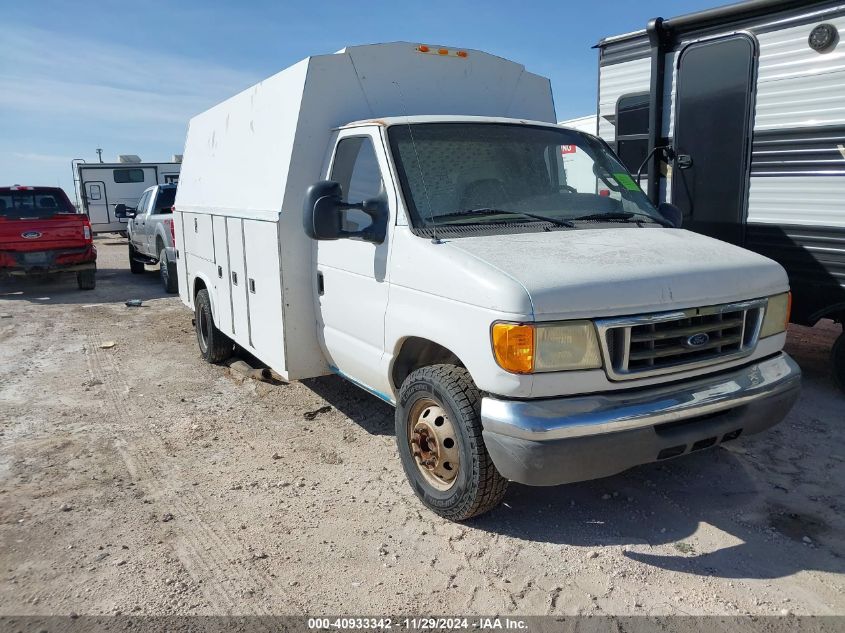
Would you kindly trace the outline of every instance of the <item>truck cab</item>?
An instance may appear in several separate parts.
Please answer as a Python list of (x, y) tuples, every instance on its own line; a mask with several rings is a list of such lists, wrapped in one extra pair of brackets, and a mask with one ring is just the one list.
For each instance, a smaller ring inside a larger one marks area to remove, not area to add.
[[(427, 507), (450, 520), (466, 520), (498, 505), (510, 481), (541, 487), (613, 475), (640, 464), (678, 457), (759, 432), (781, 421), (799, 395), (801, 370), (782, 350), (791, 302), (786, 272), (775, 262), (735, 246), (684, 230), (676, 207), (654, 207), (604, 140), (556, 125), (547, 85), (523, 77), (504, 61), (473, 51), (427, 57), (430, 48), (399, 43), (359, 47), (308, 60), (320, 72), (313, 81), (297, 66), (191, 120), (176, 208), (180, 296), (195, 311), (198, 346), (206, 361), (221, 362), (239, 345), (291, 380), (334, 372), (395, 407), (397, 449), (411, 487)], [(369, 85), (367, 107), (379, 102), (383, 115), (333, 124), (337, 111), (320, 119), (320, 81), (343, 86), (348, 72), (374, 78), (383, 65), (394, 75), (420, 80), (415, 107), (437, 109), (447, 85), (466, 114), (390, 113), (407, 105), (383, 85)], [(222, 175), (255, 154), (267, 160), (264, 172), (236, 174), (237, 188), (223, 183)], [(284, 96), (303, 92), (297, 116), (277, 119)], [(493, 100), (501, 89), (500, 117), (482, 113), (490, 103), (476, 101), (482, 87)], [(238, 119), (265, 130), (261, 136), (231, 126)], [(466, 57), (477, 60), (471, 70), (459, 65)]]

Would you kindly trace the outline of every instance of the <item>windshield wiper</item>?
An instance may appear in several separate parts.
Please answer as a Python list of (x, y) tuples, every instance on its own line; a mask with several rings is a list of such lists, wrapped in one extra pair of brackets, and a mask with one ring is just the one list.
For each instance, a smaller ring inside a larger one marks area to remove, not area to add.
[(574, 228), (574, 224), (568, 220), (563, 220), (542, 215), (518, 211), (513, 211), (491, 208), (478, 208), (476, 209), (459, 211), (437, 216), (439, 218), (451, 218), (468, 217), (478, 215), (514, 215), (522, 217), (551, 223), (555, 225), (570, 228)]
[[(600, 213), (590, 214), (568, 219), (573, 222), (579, 221), (600, 220), (613, 222), (614, 221), (627, 221), (632, 220), (635, 216), (639, 216), (653, 222), (666, 226), (667, 224), (645, 213), (625, 212), (610, 212), (606, 213)], [(640, 223), (642, 220), (636, 218), (635, 222)]]

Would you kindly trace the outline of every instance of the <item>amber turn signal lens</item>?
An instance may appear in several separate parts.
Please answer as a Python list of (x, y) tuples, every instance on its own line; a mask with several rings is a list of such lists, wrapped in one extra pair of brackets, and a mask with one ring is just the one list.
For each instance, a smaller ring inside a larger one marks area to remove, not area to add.
[(430, 48), (426, 45), (420, 45), (417, 50), (424, 53), (429, 52)]
[(532, 372), (534, 365), (534, 327), (530, 325), (525, 325), (505, 323), (495, 323), (492, 330), (492, 342), (496, 361), (506, 371), (523, 374)]

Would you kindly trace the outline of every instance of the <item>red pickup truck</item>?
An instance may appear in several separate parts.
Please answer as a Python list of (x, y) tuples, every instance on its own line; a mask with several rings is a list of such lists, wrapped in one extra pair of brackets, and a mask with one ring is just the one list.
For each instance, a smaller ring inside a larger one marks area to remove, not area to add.
[(89, 290), (95, 288), (96, 254), (90, 222), (87, 216), (76, 212), (75, 208), (62, 189), (53, 187), (16, 186), (0, 187), (0, 275), (21, 275), (68, 272), (76, 272), (79, 289)]

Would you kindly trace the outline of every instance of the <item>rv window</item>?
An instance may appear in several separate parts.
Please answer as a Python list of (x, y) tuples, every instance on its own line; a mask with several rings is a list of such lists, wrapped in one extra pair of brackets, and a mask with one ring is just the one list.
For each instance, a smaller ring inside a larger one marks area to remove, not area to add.
[[(372, 140), (368, 137), (349, 137), (341, 140), (337, 146), (330, 179), (340, 183), (346, 200), (352, 202), (359, 202), (377, 197), (383, 194), (384, 188)], [(349, 231), (362, 230), (371, 224), (371, 217), (362, 211), (352, 209), (344, 212), (344, 229)]]
[[(644, 93), (630, 95), (624, 95), (617, 101), (616, 124), (616, 152), (629, 171), (635, 174), (646, 157), (648, 152), (649, 110), (649, 93)], [(646, 175), (648, 168), (648, 164), (642, 172)]]
[(117, 169), (113, 170), (114, 183), (140, 183), (144, 182), (144, 173), (143, 169)]
[(90, 184), (89, 187), (89, 200), (101, 200), (101, 192), (100, 185), (96, 184)]

